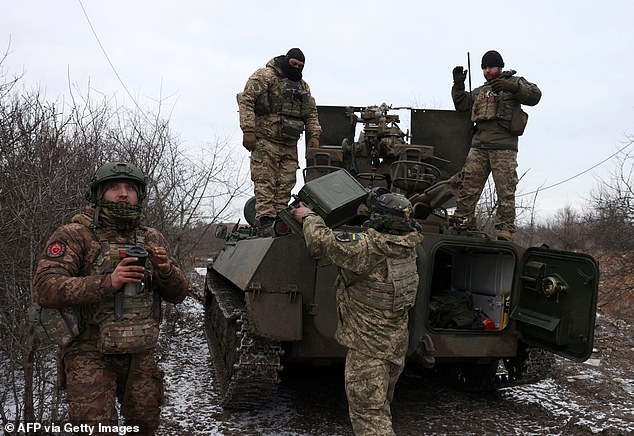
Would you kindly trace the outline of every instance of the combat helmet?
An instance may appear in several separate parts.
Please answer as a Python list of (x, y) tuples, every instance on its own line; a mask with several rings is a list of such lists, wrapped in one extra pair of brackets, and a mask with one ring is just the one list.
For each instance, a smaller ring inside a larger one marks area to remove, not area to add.
[(128, 180), (134, 182), (138, 187), (138, 195), (139, 203), (142, 202), (146, 195), (146, 188), (147, 184), (144, 175), (140, 169), (131, 163), (120, 161), (116, 161), (107, 163), (98, 168), (93, 177), (90, 186), (89, 199), (93, 204), (97, 204), (100, 196), (103, 192), (103, 187), (106, 182), (117, 180)]
[(416, 227), (412, 217), (413, 208), (411, 202), (403, 195), (398, 193), (394, 193), (382, 187), (372, 189), (371, 200), (371, 213), (369, 223), (370, 227), (374, 228), (379, 231), (390, 233), (405, 233), (415, 231)]

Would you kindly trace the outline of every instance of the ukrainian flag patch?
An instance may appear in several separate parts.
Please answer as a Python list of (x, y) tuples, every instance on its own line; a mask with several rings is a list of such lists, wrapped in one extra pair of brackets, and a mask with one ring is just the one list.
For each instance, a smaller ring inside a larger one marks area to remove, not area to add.
[(337, 233), (335, 237), (337, 241), (342, 242), (348, 242), (357, 241), (361, 239), (361, 237), (359, 233), (341, 232), (342, 233)]

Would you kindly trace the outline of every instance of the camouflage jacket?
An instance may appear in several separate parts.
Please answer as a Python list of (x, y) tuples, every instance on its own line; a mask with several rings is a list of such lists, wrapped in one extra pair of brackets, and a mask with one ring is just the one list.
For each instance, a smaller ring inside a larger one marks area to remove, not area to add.
[(510, 120), (515, 109), (521, 105), (534, 106), (541, 100), (541, 92), (539, 88), (522, 77), (511, 75), (503, 79), (517, 83), (518, 91), (514, 93), (505, 92), (495, 93), (488, 82), (476, 88), (470, 93), (465, 90), (464, 83), (454, 83), (451, 92), (455, 108), (459, 112), (471, 111), (471, 118), (475, 125), (471, 146), (474, 147), (494, 149), (510, 149), (518, 151), (518, 136), (512, 134), (509, 130)]
[[(415, 231), (404, 235), (394, 235), (383, 233), (370, 229), (362, 233), (354, 233), (336, 232), (327, 227), (320, 216), (312, 214), (304, 217), (303, 230), (307, 246), (313, 256), (321, 257), (333, 263), (342, 269), (344, 274), (362, 277), (369, 281), (385, 281), (387, 274), (386, 257), (400, 258), (410, 257), (423, 236)], [(339, 321), (335, 337), (343, 345), (363, 353), (391, 361), (396, 364), (402, 364), (407, 348), (408, 335), (407, 331), (408, 315), (407, 311), (379, 310), (353, 298), (347, 291), (341, 273), (337, 281), (337, 300)]]
[[(49, 239), (39, 261), (33, 282), (32, 293), (33, 300), (42, 307), (51, 308), (60, 308), (75, 305), (80, 306), (98, 303), (103, 299), (111, 297), (118, 291), (112, 287), (111, 274), (91, 275), (95, 262), (101, 251), (100, 239), (91, 228), (93, 209), (89, 207), (84, 212), (74, 216), (71, 223), (60, 227), (53, 232)], [(172, 303), (181, 302), (186, 296), (188, 289), (188, 282), (182, 270), (172, 261), (172, 269), (167, 276), (163, 276), (154, 268), (152, 279), (152, 290), (158, 292), (162, 299)], [(118, 230), (103, 213), (99, 218), (100, 225), (98, 231), (100, 236), (112, 243), (123, 244), (135, 244), (136, 230), (126, 231)], [(164, 237), (158, 230), (142, 226), (145, 247), (168, 246)], [(90, 332), (78, 338), (85, 341), (95, 337)]]
[[(244, 133), (252, 133), (276, 142), (288, 142), (281, 137), (281, 115), (274, 113), (256, 115), (256, 106), (259, 100), (269, 95), (280, 98), (281, 88), (281, 81), (286, 79), (277, 63), (283, 58), (279, 56), (268, 61), (265, 68), (259, 69), (249, 77), (243, 91), (237, 95), (240, 119), (240, 127)], [(308, 97), (302, 108), (302, 118), (305, 124), (305, 131), (308, 138), (315, 137), (319, 138), (321, 132), (315, 100), (311, 95), (309, 86), (303, 79), (297, 84)]]

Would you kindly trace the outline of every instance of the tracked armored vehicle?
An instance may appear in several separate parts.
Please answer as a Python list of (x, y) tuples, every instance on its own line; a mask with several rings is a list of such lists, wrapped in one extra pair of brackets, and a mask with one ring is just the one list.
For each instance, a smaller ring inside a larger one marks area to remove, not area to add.
[[(365, 199), (370, 189), (381, 185), (407, 196), (414, 206), (414, 215), (426, 238), (417, 248), (420, 279), (416, 303), (410, 312), (408, 364), (415, 369), (436, 371), (460, 389), (485, 391), (532, 382), (548, 376), (554, 353), (582, 362), (592, 353), (599, 267), (590, 256), (538, 247), (524, 248), (512, 242), (494, 240), (482, 232), (458, 231), (451, 226), (448, 212), (459, 186), (458, 175), (468, 151), (471, 125), (467, 115), (444, 110), (398, 109), (409, 113), (411, 133), (400, 130), (400, 116), (385, 104), (366, 107), (318, 107), (323, 131), (320, 148), (307, 150), (303, 186), (296, 198), (320, 213), (330, 227), (360, 231), (369, 213)], [(285, 365), (304, 363), (320, 365), (343, 361), (346, 351), (333, 338), (337, 322), (334, 282), (338, 270), (333, 264), (309, 256), (300, 230), (286, 210), (280, 213), (273, 238), (256, 236), (253, 198), (244, 207), (248, 224), (217, 228), (217, 236), (225, 238), (225, 246), (208, 268), (206, 280), (206, 332), (223, 406), (229, 408), (248, 408), (265, 403), (276, 388)]]

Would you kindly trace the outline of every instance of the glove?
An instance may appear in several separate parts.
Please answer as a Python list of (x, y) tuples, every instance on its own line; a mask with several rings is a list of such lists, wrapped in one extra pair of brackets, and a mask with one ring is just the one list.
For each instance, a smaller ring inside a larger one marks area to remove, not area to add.
[(457, 66), (452, 70), (453, 75), (453, 79), (455, 83), (464, 83), (465, 80), (467, 75), (468, 70), (466, 70), (461, 66)]
[(516, 93), (519, 87), (519, 83), (514, 81), (499, 78), (490, 82), (490, 86), (492, 87), (493, 91), (497, 93), (502, 92)]
[(308, 148), (318, 148), (319, 146), (319, 139), (316, 137), (310, 137), (308, 141)]
[(244, 133), (243, 135), (243, 139), (242, 143), (245, 149), (246, 148), (250, 153), (255, 147), (256, 141), (256, 137), (255, 133)]

